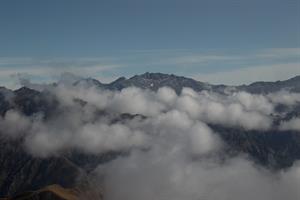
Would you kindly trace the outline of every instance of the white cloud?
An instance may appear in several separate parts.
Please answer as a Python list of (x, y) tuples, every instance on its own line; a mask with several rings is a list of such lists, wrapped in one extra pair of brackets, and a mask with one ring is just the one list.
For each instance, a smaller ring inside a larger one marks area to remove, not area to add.
[[(226, 146), (223, 141), (218, 135), (208, 124), (212, 123), (230, 127), (235, 127), (251, 130), (265, 130), (271, 128), (275, 104), (284, 102), (288, 105), (295, 105), (295, 93), (284, 93), (284, 99), (279, 98), (280, 94), (275, 94), (266, 96), (249, 94), (244, 92), (230, 93), (225, 95), (207, 91), (196, 92), (190, 88), (184, 88), (181, 94), (177, 95), (171, 88), (160, 88), (157, 92), (130, 87), (119, 91), (109, 91), (93, 88), (81, 88), (64, 84), (50, 90), (58, 99), (60, 111), (45, 120), (39, 117), (27, 117), (13, 110), (8, 111), (5, 116), (0, 119), (0, 134), (12, 139), (23, 137), (26, 150), (34, 156), (45, 157), (51, 156), (75, 149), (84, 153), (96, 155), (110, 151), (125, 151), (129, 154), (117, 158), (111, 162), (99, 166), (94, 175), (100, 175), (103, 186), (106, 200), (128, 199), (135, 200), (171, 199), (176, 200), (212, 199), (221, 200), (246, 200), (261, 199), (266, 200), (299, 199), (300, 195), (298, 187), (300, 183), (299, 170), (299, 163), (283, 171), (274, 172), (259, 167), (251, 161), (241, 156), (228, 157), (224, 152)], [(281, 125), (285, 129), (299, 130), (300, 119), (296, 118)], [(140, 117), (115, 120), (123, 113), (146, 115), (146, 118)], [(79, 103), (75, 99), (81, 99), (84, 103)]]
[(240, 93), (235, 93), (229, 96), (225, 95), (221, 95), (211, 92), (206, 92), (206, 91), (199, 93), (187, 88), (183, 88), (182, 94), (177, 101), (177, 106), (179, 110), (183, 111), (188, 113), (192, 118), (201, 120), (207, 123), (217, 124), (221, 124), (225, 126), (234, 126), (241, 127), (246, 129), (265, 130), (270, 128), (272, 121), (268, 115), (273, 111), (273, 105), (265, 97), (258, 95), (254, 95), (242, 92)]
[(300, 118), (294, 118), (288, 121), (285, 121), (280, 124), (280, 128), (283, 130), (291, 130), (300, 131)]
[(299, 165), (296, 165), (289, 170), (278, 174), (271, 174), (271, 172), (257, 168), (253, 163), (243, 158), (236, 158), (230, 159), (223, 163), (208, 159), (192, 160), (184, 155), (171, 152), (157, 151), (135, 152), (128, 157), (118, 159), (104, 166), (99, 166), (98, 173), (104, 176), (104, 189), (106, 199), (111, 200), (126, 199), (137, 200), (141, 199), (148, 200), (156, 199), (191, 200), (195, 199), (216, 200), (247, 200), (260, 199), (265, 200), (298, 199), (300, 195), (298, 188), (300, 183), (299, 170)]
[(282, 104), (286, 105), (291, 106), (295, 105), (300, 102), (300, 93), (293, 93), (286, 91), (279, 91), (279, 92), (268, 94), (268, 97), (273, 103)]
[(5, 134), (7, 136), (13, 138), (18, 138), (24, 134), (29, 130), (31, 123), (31, 119), (24, 116), (18, 112), (13, 110), (10, 110), (5, 113), (4, 117), (0, 116), (0, 132)]
[(19, 58), (6, 58), (0, 57), (0, 85), (6, 86), (6, 87), (14, 89), (20, 87), (18, 80), (18, 76), (29, 77), (37, 82), (47, 83), (52, 82), (58, 79), (60, 75), (66, 72), (70, 72), (76, 75), (83, 77), (92, 77), (97, 78), (104, 82), (109, 82), (114, 80), (115, 76), (104, 76), (103, 73), (107, 71), (111, 72), (115, 69), (122, 67), (122, 65), (113, 63), (109, 63), (106, 61), (104, 61), (100, 58), (89, 58), (59, 59), (49, 59)]
[[(83, 151), (96, 154), (101, 152), (122, 150), (134, 147), (148, 147), (151, 140), (150, 145), (157, 144), (171, 145), (176, 149), (181, 149), (201, 155), (219, 150), (222, 145), (221, 140), (216, 135), (206, 124), (218, 124), (228, 127), (235, 127), (250, 130), (266, 130), (270, 128), (272, 123), (273, 104), (267, 97), (260, 95), (253, 95), (243, 92), (224, 95), (206, 91), (198, 93), (189, 88), (184, 88), (179, 97), (172, 88), (161, 88), (156, 92), (132, 87), (117, 91), (111, 91), (92, 88), (84, 88), (65, 85), (60, 85), (50, 90), (57, 97), (60, 104), (59, 108), (65, 111), (55, 118), (44, 121), (40, 118), (28, 118), (10, 111), (2, 122), (3, 127), (12, 127), (16, 120), (21, 128), (10, 128), (14, 132), (19, 132), (26, 124), (28, 134), (26, 138), (26, 147), (33, 155), (46, 156), (71, 148), (77, 148)], [(145, 121), (131, 120), (114, 124), (110, 124), (111, 117), (116, 116), (123, 113), (138, 114), (148, 117)], [(100, 109), (106, 111), (110, 115), (99, 116)], [(87, 103), (82, 105), (73, 99), (80, 99)]]

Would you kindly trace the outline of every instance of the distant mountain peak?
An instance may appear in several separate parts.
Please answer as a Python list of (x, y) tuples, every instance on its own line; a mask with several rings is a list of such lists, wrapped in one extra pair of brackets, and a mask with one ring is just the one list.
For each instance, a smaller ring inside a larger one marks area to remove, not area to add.
[(123, 76), (121, 77), (120, 77), (111, 83), (111, 84), (125, 81), (126, 80), (128, 80)]
[(296, 76), (287, 80), (271, 82), (271, 81), (266, 82), (264, 81), (255, 82), (248, 85), (245, 85), (239, 86), (239, 89), (246, 90), (247, 92), (254, 93), (267, 93), (274, 92), (282, 90), (288, 90), (292, 92), (300, 92), (300, 76)]
[(16, 90), (14, 90), (14, 94), (15, 93), (19, 95), (32, 94), (38, 94), (39, 92), (33, 89), (32, 89), (24, 86)]
[(300, 83), (300, 75), (296, 76), (285, 81), (292, 82), (296, 82)]
[(87, 87), (96, 86), (100, 86), (104, 85), (98, 80), (90, 77), (89, 78), (85, 78), (78, 80), (73, 83), (74, 86), (78, 86), (76, 85)]
[(131, 79), (142, 78), (152, 80), (159, 80), (168, 78), (172, 77), (173, 78), (176, 76), (172, 74), (171, 75), (162, 73), (153, 73), (147, 72), (145, 73), (140, 75), (136, 75), (130, 78)]

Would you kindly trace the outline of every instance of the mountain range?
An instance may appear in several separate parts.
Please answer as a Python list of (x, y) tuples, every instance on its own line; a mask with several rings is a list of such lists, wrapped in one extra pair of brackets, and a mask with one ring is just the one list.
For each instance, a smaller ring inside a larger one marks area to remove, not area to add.
[[(44, 158), (35, 157), (25, 152), (21, 144), (22, 138), (12, 141), (5, 138), (0, 134), (0, 197), (13, 200), (42, 199), (103, 199), (101, 189), (93, 190), (93, 176), (92, 171), (99, 164), (108, 162), (123, 154), (125, 152), (108, 152), (97, 155), (89, 155), (76, 151), (69, 151), (59, 156)], [(274, 170), (283, 169), (292, 166), (295, 161), (300, 159), (300, 135), (298, 131), (277, 130), (255, 131), (210, 124), (211, 128), (216, 131), (228, 146), (226, 150), (231, 155), (242, 153), (252, 158), (255, 162), (264, 167)], [(226, 91), (244, 91), (253, 94), (266, 94), (285, 90), (296, 93), (300, 92), (300, 75), (284, 81), (268, 82), (256, 82), (249, 85), (232, 86), (220, 85), (215, 85), (180, 76), (157, 73), (145, 73), (141, 75), (136, 75), (130, 78), (121, 77), (110, 83), (106, 84), (91, 78), (77, 78), (67, 83), (74, 87), (90, 88), (91, 87), (109, 90), (121, 90), (131, 86), (155, 91), (162, 87), (171, 87), (178, 95), (184, 87), (188, 87), (198, 92), (205, 90), (213, 91), (219, 93), (226, 93)], [(55, 87), (59, 84), (67, 84), (63, 82), (59, 82), (54, 84), (42, 85), (27, 83), (22, 87), (16, 90), (11, 90), (4, 87), (0, 87), (0, 115), (4, 116), (7, 111), (12, 109), (17, 110), (27, 116), (31, 116), (37, 113), (42, 113), (45, 118), (55, 115), (58, 108), (57, 98), (49, 93), (49, 88)], [(145, 117), (125, 113), (111, 118), (111, 123), (137, 117)], [(300, 105), (298, 104), (291, 110), (285, 110), (287, 116), (300, 117)], [(98, 114), (105, 116), (110, 114), (102, 111)]]
[(257, 94), (262, 93), (267, 93), (279, 91), (285, 89), (294, 92), (300, 92), (300, 76), (295, 77), (284, 81), (268, 82), (256, 82), (249, 85), (232, 86), (222, 85), (215, 85), (180, 76), (166, 74), (160, 73), (151, 73), (147, 72), (140, 75), (136, 75), (130, 78), (121, 77), (110, 83), (106, 84), (102, 83), (96, 79), (88, 78), (84, 78), (73, 82), (74, 85), (81, 85), (87, 87), (96, 86), (102, 88), (113, 90), (120, 90), (127, 87), (133, 86), (145, 89), (156, 90), (162, 87), (169, 87), (173, 89), (178, 93), (180, 93), (183, 87), (187, 87), (191, 88), (196, 91), (208, 90), (217, 91), (221, 91), (226, 88), (231, 89), (238, 91), (244, 91)]

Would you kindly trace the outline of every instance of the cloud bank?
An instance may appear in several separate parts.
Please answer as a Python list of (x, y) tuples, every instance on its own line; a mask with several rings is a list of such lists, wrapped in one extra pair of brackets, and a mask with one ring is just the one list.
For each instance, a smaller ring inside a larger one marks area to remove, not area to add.
[(291, 107), (299, 102), (299, 94), (283, 92), (266, 95), (255, 95), (244, 92), (232, 92), (228, 94), (221, 94), (208, 91), (198, 92), (186, 87), (178, 96), (171, 88), (164, 87), (156, 91), (152, 91), (131, 87), (118, 91), (110, 91), (97, 88), (74, 87), (67, 84), (60, 84), (56, 87), (48, 88), (48, 92), (57, 98), (58, 106), (49, 119), (40, 112), (28, 117), (16, 110), (10, 110), (0, 118), (0, 133), (10, 139), (23, 138), (23, 144), (26, 151), (34, 156), (40, 157), (57, 156), (67, 151), (75, 149), (85, 153), (95, 155), (112, 151), (129, 153), (128, 155), (119, 157), (108, 163), (99, 165), (94, 173), (101, 178), (100, 184), (105, 188), (105, 198), (109, 200), (126, 199), (136, 200), (145, 199), (172, 199), (176, 200), (213, 199), (228, 200), (249, 199), (298, 199), (300, 195), (298, 188), (300, 184), (300, 168), (298, 163), (285, 171), (273, 172), (256, 164), (244, 155), (229, 156), (225, 154), (226, 145), (212, 126), (217, 125), (245, 130), (265, 131), (274, 129), (291, 130), (299, 131), (299, 117), (283, 122), (277, 126), (274, 123), (274, 116), (282, 115), (274, 109), (280, 104)]

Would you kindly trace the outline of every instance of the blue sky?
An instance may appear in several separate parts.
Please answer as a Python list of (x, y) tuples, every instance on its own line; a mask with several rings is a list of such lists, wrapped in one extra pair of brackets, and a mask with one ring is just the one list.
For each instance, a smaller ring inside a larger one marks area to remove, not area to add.
[(147, 71), (179, 74), (214, 83), (240, 84), (260, 80), (273, 80), (284, 79), (300, 73), (300, 0), (126, 0), (28, 0), (24, 1), (16, 0), (0, 0), (0, 84), (6, 84), (17, 73), (41, 82), (53, 79), (58, 73), (69, 71), (86, 76), (93, 76), (105, 82), (109, 81), (119, 76), (129, 76)]

